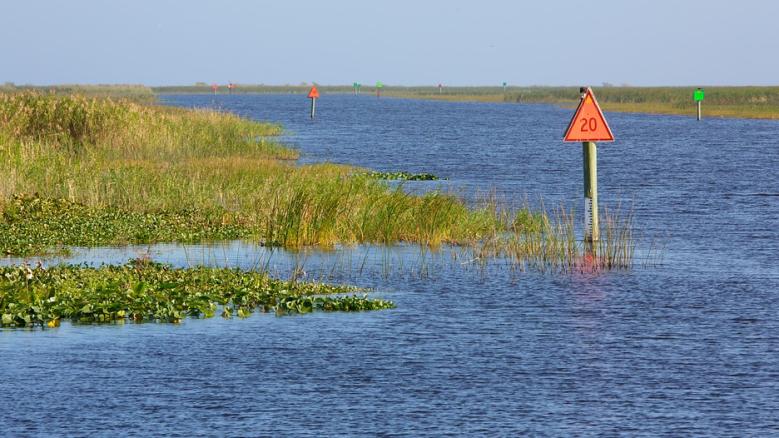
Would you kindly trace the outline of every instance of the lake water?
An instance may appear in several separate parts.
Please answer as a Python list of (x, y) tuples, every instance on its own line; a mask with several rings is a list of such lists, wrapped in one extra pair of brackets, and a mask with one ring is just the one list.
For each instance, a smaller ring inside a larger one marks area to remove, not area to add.
[[(286, 435), (612, 435), (675, 435), (764, 436), (779, 433), (779, 141), (778, 121), (707, 119), (697, 122), (691, 117), (606, 113), (617, 142), (598, 144), (600, 205), (632, 207), (643, 246), (653, 241), (663, 247), (662, 264), (622, 271), (562, 274), (516, 271), (496, 263), (481, 270), (450, 254), (424, 254), (411, 245), (385, 250), (361, 247), (300, 254), (274, 253), (239, 241), (195, 246), (166, 245), (76, 251), (71, 261), (120, 263), (147, 250), (155, 259), (183, 266), (199, 263), (269, 269), (282, 277), (301, 265), (308, 275), (375, 288), (375, 295), (394, 300), (398, 309), (354, 314), (314, 314), (296, 317), (255, 316), (242, 320), (187, 320), (181, 325), (160, 324), (85, 326), (65, 324), (57, 330), (0, 330), (0, 381), (4, 403), (0, 411), (1, 435)], [(302, 95), (164, 96), (162, 97), (165, 104), (219, 108), (286, 126), (285, 141), (302, 150), (301, 162), (334, 161), (389, 171), (431, 172), (448, 180), (406, 184), (411, 191), (436, 187), (457, 192), (470, 201), (493, 190), (508, 204), (582, 207), (581, 145), (560, 142), (572, 111), (544, 105), (450, 103), (325, 94), (318, 103), (316, 120), (308, 119), (308, 100)]]

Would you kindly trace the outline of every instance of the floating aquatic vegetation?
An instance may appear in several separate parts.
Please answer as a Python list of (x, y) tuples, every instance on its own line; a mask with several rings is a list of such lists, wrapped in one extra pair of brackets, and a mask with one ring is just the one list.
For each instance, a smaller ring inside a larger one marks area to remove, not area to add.
[(180, 269), (142, 259), (138, 259), (122, 266), (104, 266), (96, 268), (84, 266), (64, 265), (48, 268), (39, 265), (33, 268), (27, 265), (0, 268), (0, 327), (58, 326), (62, 320), (68, 319), (77, 323), (140, 322), (150, 321), (179, 323), (186, 317), (207, 318), (215, 316), (220, 308), (222, 317), (247, 317), (256, 311), (273, 312), (277, 315), (302, 314), (317, 311), (362, 311), (395, 308), (391, 301), (367, 298), (367, 294), (353, 295), (360, 290), (349, 286), (336, 286), (318, 283), (294, 282), (273, 279), (261, 272), (248, 272), (235, 269), (203, 267)]
[(11, 255), (29, 255), (56, 252), (59, 246), (92, 246), (128, 243), (144, 243), (164, 241), (194, 242), (248, 238), (252, 235), (252, 230), (243, 223), (238, 214), (215, 210), (189, 209), (173, 212), (162, 211), (152, 212), (138, 212), (90, 207), (63, 199), (47, 199), (32, 195), (15, 195), (4, 207), (0, 221), (0, 253)]
[(364, 175), (370, 178), (389, 180), (416, 181), (428, 181), (439, 180), (440, 178), (433, 174), (427, 173), (411, 173), (402, 171), (394, 172), (383, 172), (373, 171), (364, 173)]

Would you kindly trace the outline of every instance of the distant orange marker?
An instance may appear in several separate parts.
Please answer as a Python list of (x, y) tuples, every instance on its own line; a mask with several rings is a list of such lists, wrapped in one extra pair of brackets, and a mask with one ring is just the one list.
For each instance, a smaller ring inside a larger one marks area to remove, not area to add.
[(312, 86), (312, 87), (307, 97), (311, 99), (311, 111), (310, 116), (312, 120), (315, 117), (316, 105), (316, 99), (320, 97), (320, 95), (316, 87), (317, 86)]
[(593, 94), (591, 89), (587, 88), (587, 90), (567, 128), (563, 141), (570, 142), (614, 141), (614, 137), (598, 104)]

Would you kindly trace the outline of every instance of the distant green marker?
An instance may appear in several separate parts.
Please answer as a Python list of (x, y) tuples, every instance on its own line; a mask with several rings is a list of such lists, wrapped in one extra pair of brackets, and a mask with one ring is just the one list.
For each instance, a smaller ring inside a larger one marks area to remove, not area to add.
[(704, 91), (702, 88), (698, 88), (694, 91), (693, 96), (693, 98), (697, 105), (697, 119), (699, 122), (702, 118), (702, 103), (704, 99)]
[(383, 87), (384, 86), (381, 81), (377, 81), (376, 84), (376, 94), (378, 99), (380, 96), (380, 91)]
[(353, 83), (354, 93), (355, 95), (359, 93), (361, 86), (361, 84), (357, 82), (355, 82)]

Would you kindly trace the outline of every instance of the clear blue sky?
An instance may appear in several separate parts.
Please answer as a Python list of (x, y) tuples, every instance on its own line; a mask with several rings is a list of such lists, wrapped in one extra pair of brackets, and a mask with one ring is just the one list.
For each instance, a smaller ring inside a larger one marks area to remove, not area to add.
[(779, 2), (770, 0), (622, 0), (586, 1), (544, 0), (531, 2), (478, 0), (462, 1), (278, 0), (274, 1), (68, 0), (4, 0), (0, 10), (0, 81), (21, 84), (95, 83), (191, 84), (197, 81), (280, 84), (315, 81), (324, 84), (372, 83), (474, 85), (490, 84), (539, 85), (615, 84), (660, 85), (779, 84)]

